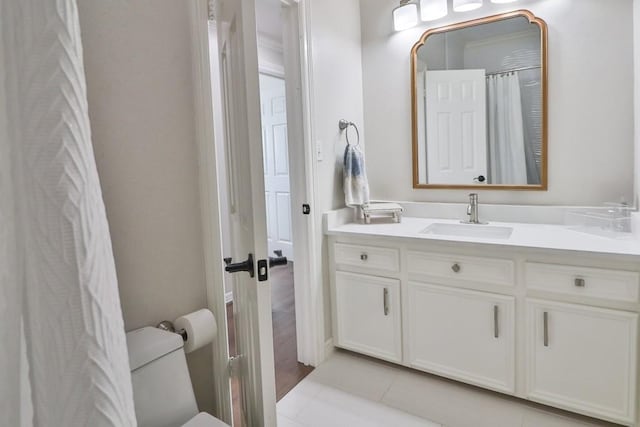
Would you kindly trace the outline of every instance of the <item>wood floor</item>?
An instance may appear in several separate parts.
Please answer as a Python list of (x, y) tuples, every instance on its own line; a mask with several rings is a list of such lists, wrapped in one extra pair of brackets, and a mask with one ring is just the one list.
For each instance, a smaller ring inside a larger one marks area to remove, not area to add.
[[(276, 267), (270, 270), (271, 276), (270, 280), (272, 292), (272, 308), (276, 389), (276, 397), (278, 401), (313, 370), (313, 367), (303, 365), (297, 361), (297, 347), (295, 317), (293, 269), (293, 264), (289, 262), (288, 266)], [(236, 354), (235, 331), (233, 319), (233, 306), (230, 302), (227, 306), (227, 315), (229, 335), (229, 348), (231, 356)], [(234, 426), (240, 426), (239, 395), (239, 385), (235, 377), (232, 381), (232, 389), (234, 416)]]

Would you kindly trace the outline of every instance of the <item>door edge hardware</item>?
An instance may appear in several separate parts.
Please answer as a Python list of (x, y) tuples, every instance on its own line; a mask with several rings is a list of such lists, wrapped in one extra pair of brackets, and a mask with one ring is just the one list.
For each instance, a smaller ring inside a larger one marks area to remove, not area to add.
[(302, 213), (305, 215), (309, 215), (311, 211), (311, 209), (310, 205), (305, 203), (305, 204), (302, 205)]
[(258, 270), (258, 281), (261, 282), (268, 280), (268, 274), (267, 261), (264, 259), (260, 259), (262, 260), (258, 260), (257, 264)]
[(253, 254), (250, 253), (247, 260), (242, 262), (236, 263), (232, 263), (232, 258), (224, 258), (225, 265), (225, 271), (231, 273), (235, 273), (245, 271), (249, 273), (250, 277), (254, 277), (255, 275)]
[(239, 355), (236, 355), (229, 357), (228, 362), (227, 369), (228, 367), (228, 373), (230, 377), (234, 377), (238, 376), (239, 373), (241, 356)]

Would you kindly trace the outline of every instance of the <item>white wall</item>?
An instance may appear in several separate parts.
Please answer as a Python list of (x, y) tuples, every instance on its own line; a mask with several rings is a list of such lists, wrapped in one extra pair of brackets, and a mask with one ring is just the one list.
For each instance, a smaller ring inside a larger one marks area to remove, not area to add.
[[(125, 2), (106, 2), (99, 0), (79, 1), (88, 89), (89, 108), (95, 153), (110, 226), (126, 330), (155, 324), (164, 319), (172, 320), (184, 314), (207, 306), (198, 184), (198, 170), (192, 77), (191, 34), (187, 6), (173, 0), (132, 0)], [(188, 361), (200, 409), (209, 410), (213, 407), (212, 356), (208, 347), (188, 355)]]
[[(345, 141), (338, 128), (338, 121), (343, 118), (359, 125), (363, 148), (367, 139), (363, 127), (363, 107), (360, 14), (359, 0), (309, 0), (308, 22), (311, 39), (311, 49), (312, 131), (316, 144), (321, 148), (323, 160), (316, 163), (316, 202), (317, 206), (313, 207), (319, 233), (322, 229), (321, 213), (344, 206), (344, 196), (342, 184), (342, 166)], [(323, 236), (319, 240), (324, 284), (325, 336), (329, 339), (331, 332), (330, 299), (328, 281), (328, 255), (326, 242)]]
[(640, 182), (640, 0), (633, 0), (633, 30), (634, 52), (634, 104), (635, 108), (634, 113), (635, 135), (635, 166), (634, 194), (637, 207), (639, 202)]
[(399, 33), (392, 32), (391, 11), (398, 3), (394, 0), (362, 0), (361, 14), (365, 128), (367, 136), (367, 168), (373, 198), (409, 201), (463, 202), (468, 190), (416, 190), (412, 189), (410, 91), (410, 48), (428, 28), (521, 8), (529, 9), (548, 23), (549, 33), (549, 190), (545, 192), (527, 192), (481, 191), (481, 201), (488, 203), (500, 203), (564, 205), (599, 204), (605, 201), (633, 200), (633, 90), (633, 49), (632, 0), (603, 1), (599, 0), (524, 0), (508, 5), (497, 5), (486, 2), (482, 8), (468, 13), (452, 13), (430, 26), (424, 25)]

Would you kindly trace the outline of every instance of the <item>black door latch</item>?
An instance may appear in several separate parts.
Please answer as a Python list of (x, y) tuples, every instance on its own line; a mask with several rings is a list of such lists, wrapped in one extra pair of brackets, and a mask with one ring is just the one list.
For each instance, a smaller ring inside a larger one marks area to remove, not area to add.
[(223, 258), (226, 265), (225, 270), (230, 273), (235, 273), (245, 271), (249, 273), (250, 277), (254, 277), (255, 273), (254, 268), (254, 261), (253, 254), (250, 253), (247, 260), (242, 262), (236, 263), (232, 263), (232, 258)]

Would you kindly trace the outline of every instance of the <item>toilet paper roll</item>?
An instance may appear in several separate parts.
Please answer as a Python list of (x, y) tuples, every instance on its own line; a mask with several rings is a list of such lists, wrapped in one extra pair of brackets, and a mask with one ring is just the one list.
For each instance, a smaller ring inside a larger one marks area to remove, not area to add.
[(174, 323), (176, 330), (184, 329), (186, 332), (186, 340), (184, 344), (184, 351), (188, 353), (192, 352), (212, 342), (217, 333), (217, 325), (213, 313), (207, 309), (202, 309), (177, 318)]

